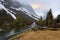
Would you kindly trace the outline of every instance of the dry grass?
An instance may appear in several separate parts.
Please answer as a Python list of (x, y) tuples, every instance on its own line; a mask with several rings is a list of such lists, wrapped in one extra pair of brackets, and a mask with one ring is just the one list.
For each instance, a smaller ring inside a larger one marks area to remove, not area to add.
[(31, 32), (27, 32), (24, 36), (19, 39), (21, 40), (60, 40), (60, 31), (34, 31), (36, 32), (32, 31)]
[(48, 31), (43, 31), (37, 30), (39, 31), (29, 31), (24, 33), (24, 36), (20, 37), (18, 35), (18, 40), (60, 40), (60, 30), (58, 31), (54, 31), (46, 30)]

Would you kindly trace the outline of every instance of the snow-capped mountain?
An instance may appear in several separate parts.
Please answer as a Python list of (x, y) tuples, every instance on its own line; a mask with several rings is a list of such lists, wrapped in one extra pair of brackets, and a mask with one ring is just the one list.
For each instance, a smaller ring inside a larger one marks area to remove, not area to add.
[(33, 21), (36, 20), (38, 20), (38, 16), (37, 16), (32, 8), (32, 7), (27, 4), (23, 4), (19, 2), (16, 0), (0, 0), (0, 5), (1, 9), (3, 9), (8, 13), (6, 14), (12, 15), (10, 16), (14, 19), (16, 19), (16, 16), (21, 16)]
[(6, 13), (7, 12), (3, 9), (1, 9), (0, 12), (0, 26), (4, 24), (5, 23), (9, 22), (9, 23), (13, 22), (14, 19), (12, 18), (13, 17)]

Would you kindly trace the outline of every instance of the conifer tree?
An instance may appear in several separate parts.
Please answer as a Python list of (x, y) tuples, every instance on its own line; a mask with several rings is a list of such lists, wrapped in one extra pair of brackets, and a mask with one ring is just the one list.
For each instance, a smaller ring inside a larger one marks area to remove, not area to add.
[(60, 23), (60, 15), (58, 15), (57, 18), (57, 22)]
[(49, 25), (53, 23), (53, 19), (52, 10), (50, 9), (48, 13), (46, 18), (47, 24), (48, 25)]

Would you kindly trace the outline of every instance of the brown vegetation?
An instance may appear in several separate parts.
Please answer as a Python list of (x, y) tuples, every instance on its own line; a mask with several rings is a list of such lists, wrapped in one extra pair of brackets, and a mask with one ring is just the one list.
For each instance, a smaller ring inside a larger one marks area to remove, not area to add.
[[(60, 40), (60, 30), (59, 31), (49, 31), (48, 29), (47, 31), (40, 31), (39, 29), (38, 31), (29, 31), (29, 32), (25, 32), (23, 36), (16, 36), (16, 38), (14, 39), (13, 40), (18, 39), (18, 40)], [(18, 35), (20, 35), (19, 33)], [(12, 39), (11, 40), (12, 40)]]
[(51, 28), (60, 28), (60, 23), (56, 23), (48, 26)]

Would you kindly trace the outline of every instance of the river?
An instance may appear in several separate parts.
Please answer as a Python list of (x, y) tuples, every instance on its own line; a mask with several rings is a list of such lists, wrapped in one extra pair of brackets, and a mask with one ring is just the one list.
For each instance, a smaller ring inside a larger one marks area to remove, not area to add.
[(24, 32), (31, 29), (35, 27), (35, 26), (36, 25), (34, 21), (32, 24), (26, 27), (22, 27), (22, 28), (18, 30), (19, 29), (15, 29), (8, 31), (10, 30), (8, 30), (4, 32), (0, 32), (1, 36), (0, 35), (0, 40), (7, 40), (13, 36), (20, 33)]

